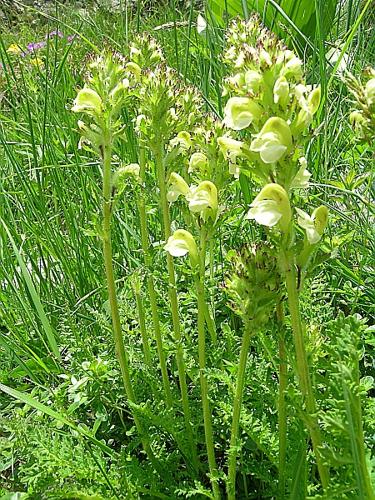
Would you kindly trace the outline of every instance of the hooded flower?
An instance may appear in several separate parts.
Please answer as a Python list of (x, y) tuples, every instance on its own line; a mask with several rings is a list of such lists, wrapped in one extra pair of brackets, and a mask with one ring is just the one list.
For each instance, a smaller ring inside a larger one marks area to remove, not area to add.
[(310, 244), (316, 244), (320, 240), (328, 221), (328, 211), (327, 207), (322, 205), (313, 211), (312, 215), (310, 216), (305, 212), (296, 207), (296, 209), (298, 216), (298, 223), (306, 232), (306, 236)]
[(203, 16), (200, 14), (198, 14), (197, 19), (197, 30), (198, 34), (202, 35), (206, 31), (207, 25), (207, 23)]
[(181, 195), (185, 197), (190, 194), (190, 189), (188, 185), (184, 179), (178, 174), (174, 172), (172, 172), (169, 179), (169, 188), (167, 194), (167, 198), (170, 203), (175, 202), (179, 197)]
[(281, 118), (277, 117), (269, 118), (260, 132), (252, 142), (250, 148), (253, 152), (259, 152), (261, 158), (264, 163), (274, 163), (280, 160), (292, 146), (292, 135), (288, 124)]
[(218, 201), (217, 188), (212, 182), (208, 181), (203, 181), (193, 190), (191, 196), (189, 200), (189, 208), (192, 212), (196, 213), (200, 213), (204, 219), (210, 217), (215, 218), (218, 206)]
[(103, 111), (103, 103), (101, 98), (95, 90), (86, 87), (79, 91), (75, 100), (72, 109), (73, 112), (82, 112), (92, 116), (97, 115), (101, 115)]
[(248, 219), (253, 219), (260, 224), (270, 227), (278, 225), (283, 232), (287, 232), (291, 218), (291, 210), (288, 195), (284, 188), (278, 184), (272, 183), (265, 186), (251, 204), (251, 208), (246, 217)]
[(307, 162), (305, 157), (300, 157), (302, 158), (299, 158), (300, 167), (291, 184), (291, 188), (307, 188), (309, 184), (309, 180), (311, 176), (311, 174), (307, 169)]
[(171, 146), (179, 147), (182, 151), (188, 150), (192, 146), (192, 142), (190, 134), (186, 131), (180, 131), (175, 138), (170, 141)]
[(208, 160), (205, 154), (199, 152), (195, 152), (191, 157), (189, 161), (189, 170), (188, 168), (189, 173), (195, 171), (199, 171), (201, 172), (205, 170), (208, 164)]
[(241, 130), (248, 127), (253, 121), (257, 121), (260, 117), (262, 109), (259, 105), (248, 97), (233, 97), (228, 100), (224, 110), (224, 125), (233, 130)]
[(238, 156), (241, 156), (244, 143), (241, 141), (236, 140), (226, 136), (218, 137), (217, 141), (220, 149), (223, 155), (233, 163), (235, 163)]
[(317, 111), (319, 107), (321, 98), (321, 87), (319, 86), (312, 90), (307, 99), (307, 104), (308, 108), (312, 115), (314, 115)]
[(173, 235), (169, 237), (168, 241), (164, 248), (171, 256), (175, 257), (179, 257), (184, 256), (189, 253), (192, 265), (195, 266), (199, 261), (197, 247), (194, 238), (191, 233), (187, 231), (182, 229), (177, 229)]
[(125, 69), (130, 73), (136, 77), (136, 79), (139, 79), (142, 71), (139, 65), (134, 62), (129, 62), (125, 65)]
[(318, 109), (320, 104), (321, 96), (321, 90), (320, 86), (312, 90), (306, 99), (303, 93), (308, 89), (302, 85), (298, 85), (300, 86), (296, 86), (296, 94), (300, 104), (301, 109), (297, 116), (296, 127), (297, 131), (300, 131), (309, 126), (312, 121), (314, 115)]

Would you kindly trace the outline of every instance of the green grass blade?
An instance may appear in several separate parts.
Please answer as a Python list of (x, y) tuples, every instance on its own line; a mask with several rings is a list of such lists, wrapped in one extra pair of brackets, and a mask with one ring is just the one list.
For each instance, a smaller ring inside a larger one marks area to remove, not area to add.
[(0, 384), (0, 391), (4, 392), (15, 399), (20, 401), (41, 412), (44, 414), (49, 416), (72, 429), (82, 436), (89, 439), (93, 443), (102, 449), (107, 455), (113, 456), (114, 452), (106, 445), (92, 436), (86, 431), (72, 422), (68, 420), (65, 416), (40, 402), (31, 396), (1, 383)]
[(47, 317), (39, 296), (32, 281), (30, 274), (21, 255), (9, 230), (3, 219), (0, 219), (11, 243), (27, 287), (39, 318), (42, 324), (51, 351), (58, 360), (62, 360), (60, 354), (53, 329)]

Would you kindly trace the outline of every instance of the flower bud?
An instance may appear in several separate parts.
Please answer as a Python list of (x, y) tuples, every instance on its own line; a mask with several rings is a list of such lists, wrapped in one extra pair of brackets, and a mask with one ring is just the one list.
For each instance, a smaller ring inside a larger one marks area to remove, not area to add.
[(118, 106), (122, 104), (125, 94), (125, 92), (128, 87), (129, 83), (127, 79), (124, 79), (116, 85), (110, 94), (111, 101), (112, 107), (113, 105), (112, 111), (116, 105), (117, 106)]
[(320, 235), (324, 235), (323, 234), (328, 222), (328, 215), (329, 213), (327, 207), (323, 205), (322, 205), (317, 208), (313, 211), (312, 217), (314, 220), (315, 227), (317, 231)]
[(295, 122), (295, 125), (293, 129), (294, 133), (300, 133), (310, 125), (313, 119), (313, 115), (312, 114), (307, 107), (305, 107), (300, 110), (297, 116), (297, 118)]
[(355, 131), (358, 135), (358, 136), (362, 138), (366, 137), (367, 128), (368, 124), (368, 121), (364, 115), (359, 111), (353, 111), (349, 116), (349, 120)]
[(272, 64), (272, 60), (269, 53), (266, 50), (262, 49), (261, 50), (259, 55), (259, 59), (261, 66), (266, 67), (270, 67)]
[(288, 195), (284, 188), (278, 184), (272, 183), (266, 185), (261, 191), (250, 206), (252, 207), (249, 211), (246, 217), (248, 219), (253, 219), (260, 224), (270, 227), (278, 225), (281, 231), (288, 232), (291, 218), (291, 210)]
[(86, 125), (82, 120), (78, 120), (77, 123), (79, 131), (82, 136), (78, 144), (78, 149), (82, 149), (86, 145), (90, 145), (98, 152), (100, 152), (100, 147), (103, 141), (103, 137), (100, 129), (94, 124), (89, 125), (91, 126)]
[(356, 127), (365, 123), (366, 121), (366, 119), (363, 114), (359, 111), (352, 111), (354, 112), (350, 113), (349, 118), (350, 123)]
[(261, 84), (263, 80), (263, 79), (262, 75), (258, 72), (253, 70), (248, 70), (245, 74), (245, 82), (247, 90), (255, 94), (259, 92)]
[(184, 256), (189, 253), (190, 260), (193, 268), (199, 264), (198, 250), (194, 238), (191, 233), (182, 229), (180, 229), (175, 231), (173, 235), (169, 237), (168, 241), (164, 248), (171, 256), (175, 257), (179, 257)]
[(261, 131), (252, 142), (250, 147), (251, 151), (259, 152), (261, 158), (264, 163), (274, 163), (280, 160), (292, 147), (292, 135), (288, 124), (281, 118), (277, 117), (273, 117), (268, 119)]
[(240, 316), (246, 321), (254, 321), (259, 328), (261, 326), (268, 321), (279, 298), (280, 290), (278, 286), (278, 274), (276, 254), (276, 250), (263, 242), (262, 244), (243, 248), (237, 253), (233, 251), (228, 255), (232, 265), (230, 275), (226, 281), (227, 289), (230, 299), (230, 305), (234, 312)]
[(301, 79), (302, 75), (302, 61), (292, 53), (292, 57), (287, 61), (283, 68), (281, 72), (282, 76), (291, 77), (298, 81)]
[(120, 195), (124, 191), (127, 179), (132, 177), (139, 181), (139, 177), (140, 167), (138, 163), (132, 163), (134, 164), (124, 165), (120, 166), (113, 174), (112, 183), (113, 188), (116, 190), (117, 195)]
[(273, 90), (274, 97), (274, 101), (277, 105), (278, 102), (284, 109), (286, 107), (289, 102), (290, 98), (289, 91), (289, 86), (288, 82), (285, 77), (282, 76), (276, 80)]
[(248, 97), (233, 97), (228, 100), (224, 110), (224, 125), (234, 130), (241, 130), (248, 127), (253, 121), (258, 121), (262, 111), (259, 105)]
[(228, 82), (234, 87), (236, 87), (241, 88), (245, 83), (245, 77), (243, 73), (238, 73), (228, 79)]
[(190, 189), (188, 185), (182, 177), (178, 173), (172, 172), (169, 179), (169, 188), (167, 194), (167, 198), (170, 203), (175, 202), (179, 197), (181, 195), (185, 197), (190, 193)]

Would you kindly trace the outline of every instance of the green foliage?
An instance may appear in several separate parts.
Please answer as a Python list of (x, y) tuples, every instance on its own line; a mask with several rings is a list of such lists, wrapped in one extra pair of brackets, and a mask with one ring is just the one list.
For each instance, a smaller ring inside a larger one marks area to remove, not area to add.
[[(191, 444), (181, 410), (175, 340), (168, 306), (167, 274), (153, 158), (148, 156), (145, 183), (129, 177), (118, 185), (112, 235), (121, 320), (136, 402), (130, 403), (124, 394), (111, 333), (110, 311), (103, 279), (100, 233), (101, 167), (93, 150), (78, 148), (79, 132), (71, 110), (76, 93), (86, 81), (86, 62), (108, 47), (127, 56), (138, 32), (151, 31), (163, 48), (168, 65), (179, 72), (159, 72), (160, 81), (170, 75), (181, 80), (173, 89), (169, 107), (177, 102), (183, 118), (184, 85), (195, 85), (202, 93), (198, 104), (191, 103), (198, 126), (190, 131), (188, 121), (170, 127), (168, 134), (168, 174), (175, 171), (184, 177), (190, 189), (208, 178), (219, 185), (218, 215), (207, 250), (205, 279), (207, 305), (206, 371), (220, 484), (223, 496), (239, 355), (245, 328), (230, 308), (225, 282), (234, 278), (229, 250), (248, 248), (269, 232), (243, 219), (258, 190), (242, 171), (239, 186), (228, 171), (227, 158), (217, 152), (215, 136), (224, 134), (223, 124), (205, 113), (223, 116), (222, 78), (228, 71), (220, 61), (223, 45), (223, 31), (206, 12), (207, 29), (198, 35), (194, 24), (198, 13), (192, 1), (190, 8), (173, 1), (165, 8), (143, 9), (143, 1), (114, 15), (108, 10), (57, 8), (17, 27), (14, 32), (2, 30), (0, 44), (0, 216), (4, 223), (0, 227), (0, 416), (0, 499), (27, 499), (212, 498), (206, 463), (206, 451), (199, 385), (197, 307), (193, 272), (184, 260), (175, 263), (183, 352), (192, 424), (201, 466), (197, 474), (190, 465)], [(357, 78), (373, 59), (373, 45), (370, 40), (370, 16), (357, 17), (368, 2), (339, 2), (333, 18), (334, 2), (267, 2), (267, 10), (259, 9), (269, 27), (299, 47), (307, 44), (315, 49), (310, 58), (306, 51), (307, 82), (321, 81), (324, 101), (316, 116), (316, 133), (309, 138), (305, 154), (314, 179), (306, 205), (328, 204), (331, 220), (319, 252), (311, 256), (311, 268), (305, 272), (301, 305), (308, 357), (324, 443), (322, 454), (331, 470), (332, 482), (325, 494), (319, 487), (315, 461), (304, 424), (307, 418), (295, 372), (296, 365), (288, 311), (284, 329), (288, 386), (285, 395), (287, 418), (286, 493), (293, 499), (367, 498), (375, 417), (373, 399), (373, 329), (355, 314), (371, 318), (373, 310), (372, 148), (356, 140), (348, 117), (353, 105), (344, 82), (333, 73), (324, 53), (344, 39), (349, 69)], [(277, 479), (279, 467), (279, 364), (282, 360), (278, 320), (267, 311), (267, 323), (251, 340), (245, 376), (238, 448), (237, 498), (278, 498)], [(113, 172), (140, 161), (135, 122), (138, 95), (119, 114), (126, 131), (113, 156)], [(152, 270), (168, 377), (172, 388), (172, 408), (166, 408), (158, 358), (150, 296), (145, 286)], [(189, 200), (180, 197), (171, 208), (172, 230), (198, 222), (190, 228), (196, 239), (203, 219), (189, 212)], [(139, 276), (152, 364), (146, 364), (131, 277), (134, 271)], [(143, 190), (150, 237), (151, 268), (144, 263), (137, 201)], [(196, 172), (187, 173), (193, 151), (174, 150), (170, 143), (180, 131), (189, 131), (195, 152), (210, 160), (199, 162)], [(133, 417), (139, 417), (163, 473), (159, 475), (144, 455)], [(32, 40), (45, 40), (48, 44), (20, 59), (6, 49), (17, 42), (24, 49)], [(64, 31), (65, 38), (44, 36), (57, 29)], [(144, 110), (156, 105), (144, 95)], [(243, 12), (245, 2), (237, 2), (235, 14)], [(61, 357), (52, 356), (55, 338)], [(80, 34), (69, 44), (67, 34)], [(142, 55), (149, 63), (153, 50)], [(44, 64), (31, 63), (37, 54)], [(297, 237), (301, 241), (304, 233), (297, 228)], [(155, 88), (157, 82), (151, 80), (148, 89)]]
[(288, 34), (295, 32), (294, 36), (297, 43), (301, 44), (302, 48), (308, 47), (312, 47), (312, 43), (317, 35), (317, 26), (319, 22), (323, 25), (319, 27), (321, 36), (326, 37), (331, 29), (338, 3), (337, 0), (330, 0), (321, 4), (320, 3), (307, 0), (281, 0), (277, 1), (253, 0), (208, 0), (207, 4), (209, 11), (213, 13), (220, 23), (228, 16), (232, 17), (237, 15), (241, 15), (247, 18), (251, 12), (256, 11), (261, 15), (265, 24), (279, 35), (285, 38), (285, 26)]

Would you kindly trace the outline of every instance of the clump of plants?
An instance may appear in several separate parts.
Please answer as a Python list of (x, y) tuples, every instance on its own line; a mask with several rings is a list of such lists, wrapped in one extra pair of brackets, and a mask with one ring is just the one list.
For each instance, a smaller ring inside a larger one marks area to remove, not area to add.
[[(139, 282), (135, 288), (145, 361), (151, 367), (153, 363), (149, 344), (154, 336), (166, 408), (175, 415), (180, 401), (190, 450), (185, 457), (192, 474), (204, 481), (205, 473), (210, 480), (213, 498), (222, 498), (224, 483), (229, 499), (235, 499), (238, 460), (241, 450), (240, 434), (242, 401), (246, 383), (246, 364), (251, 344), (270, 321), (275, 321), (279, 333), (278, 352), (279, 371), (278, 422), (279, 451), (278, 468), (278, 496), (282, 499), (290, 488), (287, 463), (288, 385), (300, 394), (296, 417), (306, 429), (306, 454), (310, 440), (318, 477), (311, 468), (311, 481), (317, 491), (319, 481), (323, 492), (334, 491), (334, 472), (325, 452), (329, 440), (322, 428), (324, 405), (317, 402), (317, 388), (312, 373), (316, 371), (306, 345), (309, 341), (300, 310), (300, 297), (307, 271), (313, 263), (328, 222), (328, 209), (322, 204), (308, 213), (301, 208), (307, 200), (310, 174), (304, 146), (311, 136), (311, 125), (320, 103), (320, 87), (306, 84), (301, 60), (254, 17), (247, 22), (235, 21), (228, 30), (226, 48), (223, 58), (229, 75), (224, 82), (224, 94), (228, 96), (223, 122), (208, 114), (201, 117), (202, 98), (195, 89), (184, 86), (175, 72), (167, 67), (155, 42), (145, 36), (131, 47), (128, 60), (107, 54), (95, 59), (89, 67), (92, 73), (85, 88), (79, 91), (72, 110), (85, 116), (85, 121), (77, 122), (84, 142), (98, 154), (102, 162), (103, 194), (103, 221), (101, 233), (115, 344), (128, 401), (133, 405), (136, 401), (119, 315), (111, 246), (111, 221), (117, 197), (127, 195), (126, 178), (136, 189), (149, 304), (152, 312), (152, 336), (147, 332)], [(209, 302), (206, 284), (207, 262), (214, 263), (217, 232), (231, 206), (233, 183), (242, 173), (250, 185), (261, 187), (244, 219), (253, 220), (264, 228), (250, 245), (245, 245), (239, 253), (233, 252), (227, 282), (230, 305), (243, 322), (242, 343), (236, 375), (229, 444), (216, 440), (207, 363), (207, 341), (213, 349), (219, 338)], [(146, 207), (147, 197), (145, 185), (155, 184), (161, 217), (161, 239), (165, 240), (166, 281), (179, 387), (173, 387), (169, 369), (170, 361), (160, 329), (160, 313), (152, 273), (153, 260)], [(198, 364), (198, 378), (187, 378), (185, 346), (178, 296), (179, 283), (173, 257), (189, 256), (190, 274), (196, 300), (197, 317), (193, 324), (197, 331), (197, 350), (191, 354)], [(112, 160), (117, 141), (121, 140), (124, 132), (120, 113), (125, 107), (132, 113), (138, 144), (138, 163), (121, 166), (116, 172), (112, 170)], [(156, 471), (162, 472), (144, 424), (136, 412), (132, 414), (144, 449)], [(355, 451), (362, 466), (355, 469), (358, 487), (369, 498), (372, 493), (365, 458), (365, 448), (361, 447)], [(205, 446), (204, 451), (197, 440), (197, 424), (192, 418), (191, 391), (200, 400)], [(227, 459), (218, 466), (218, 450), (225, 452)], [(184, 227), (173, 231), (172, 220)], [(363, 94), (371, 93), (371, 79)], [(207, 456), (208, 471), (203, 465)], [(294, 387), (293, 374), (299, 384)]]
[[(103, 319), (103, 328), (109, 328), (119, 369), (118, 384), (118, 419), (107, 424), (112, 436), (121, 424), (121, 438), (106, 440), (96, 421), (94, 433), (84, 427), (84, 433), (111, 458), (94, 455), (87, 462), (94, 478), (104, 471), (98, 494), (109, 482), (112, 498), (142, 497), (239, 498), (373, 498), (366, 438), (371, 429), (361, 412), (368, 384), (360, 379), (361, 343), (367, 332), (365, 322), (358, 317), (336, 318), (314, 331), (302, 308), (309, 299), (310, 276), (319, 265), (330, 216), (326, 205), (314, 202), (306, 145), (312, 140), (314, 120), (321, 103), (321, 86), (307, 84), (301, 59), (253, 16), (247, 21), (236, 20), (228, 27), (222, 60), (227, 72), (222, 84), (225, 103), (223, 119), (206, 109), (201, 92), (183, 82), (179, 74), (167, 65), (159, 45), (147, 34), (134, 39), (125, 55), (108, 51), (90, 57), (83, 87), (77, 92), (71, 111), (78, 114), (79, 147), (98, 159), (101, 193), (94, 233), (101, 242), (110, 325)], [(114, 247), (114, 235), (124, 206), (130, 210), (141, 263), (135, 273), (128, 273), (126, 263), (121, 270), (125, 291), (119, 288), (117, 259), (123, 249)], [(361, 139), (370, 140), (373, 115), (373, 77), (362, 85), (354, 79), (350, 80), (358, 108), (350, 117)], [(80, 407), (79, 397), (96, 399), (94, 382), (100, 375), (113, 384), (113, 372), (100, 360), (83, 364), (87, 374), (70, 389), (71, 413)], [(246, 205), (244, 193), (253, 193), (252, 202)], [(131, 138), (133, 150), (124, 154)], [(226, 238), (236, 227), (237, 237)], [(89, 493), (97, 493), (90, 480)], [(82, 449), (79, 461), (86, 463)], [(70, 424), (77, 436), (79, 429)]]

